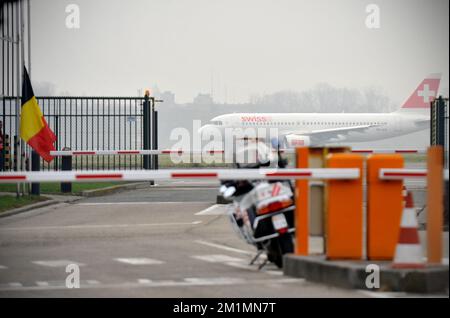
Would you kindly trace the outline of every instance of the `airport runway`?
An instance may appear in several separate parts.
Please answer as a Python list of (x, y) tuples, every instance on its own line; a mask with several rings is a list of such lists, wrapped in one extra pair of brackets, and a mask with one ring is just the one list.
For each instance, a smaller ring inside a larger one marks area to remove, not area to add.
[[(268, 265), (259, 272), (255, 266), (248, 265), (254, 251), (236, 236), (223, 212), (224, 207), (214, 205), (217, 189), (213, 183), (187, 182), (173, 184), (161, 184), (157, 187), (128, 191), (102, 197), (84, 199), (71, 204), (62, 204), (0, 219), (0, 297), (257, 297), (366, 297), (374, 294), (355, 290), (346, 290), (308, 282), (301, 279), (286, 277), (273, 265)], [(79, 264), (81, 289), (68, 289), (65, 285), (67, 274), (64, 269), (69, 262)]]

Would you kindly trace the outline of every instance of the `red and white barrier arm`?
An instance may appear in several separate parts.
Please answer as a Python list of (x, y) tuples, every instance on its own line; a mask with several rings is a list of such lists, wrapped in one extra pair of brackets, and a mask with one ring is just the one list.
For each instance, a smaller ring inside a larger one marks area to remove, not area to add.
[[(426, 154), (426, 149), (351, 149), (350, 151), (353, 153), (364, 154), (368, 155), (371, 154)], [(282, 153), (286, 153), (288, 154), (295, 153), (295, 149), (280, 149), (281, 154)]]
[(43, 182), (88, 182), (111, 181), (140, 181), (200, 178), (208, 179), (227, 180), (276, 180), (281, 179), (285, 180), (294, 179), (358, 179), (360, 174), (358, 169), (348, 168), (340, 169), (318, 168), (316, 169), (174, 169), (153, 170), (107, 171), (103, 170), (97, 171), (66, 171), (46, 172), (42, 171), (36, 172), (12, 172), (0, 173), (0, 183)]
[(204, 150), (205, 151), (199, 150), (190, 151), (176, 150), (171, 150), (168, 149), (164, 150), (89, 150), (59, 151), (50, 151), (51, 156), (70, 156), (93, 155), (151, 155), (174, 154), (180, 154), (178, 155), (187, 154), (222, 154), (225, 152), (222, 150), (210, 150), (212, 151)]
[(352, 153), (371, 154), (426, 154), (426, 149), (352, 149), (351, 151)]
[[(52, 151), (49, 153), (53, 156), (70, 156), (93, 155), (152, 155), (175, 154), (181, 155), (196, 154), (224, 154), (225, 150), (177, 150), (165, 149), (163, 150), (88, 150), (58, 151)], [(426, 153), (426, 149), (352, 149), (351, 153), (370, 154), (422, 154)], [(293, 154), (295, 153), (295, 149), (280, 149), (280, 153)]]
[[(427, 170), (425, 169), (404, 169), (388, 168), (384, 168), (379, 170), (379, 178), (383, 180), (398, 180), (416, 178), (423, 178), (427, 177)], [(443, 176), (445, 180), (449, 180), (449, 170), (447, 169), (443, 171)]]

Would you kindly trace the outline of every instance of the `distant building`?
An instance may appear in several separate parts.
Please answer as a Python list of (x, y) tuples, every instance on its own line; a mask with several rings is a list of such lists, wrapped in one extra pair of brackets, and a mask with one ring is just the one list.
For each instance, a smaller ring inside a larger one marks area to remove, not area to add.
[(164, 91), (164, 92), (160, 94), (160, 99), (162, 99), (165, 104), (170, 105), (174, 105), (175, 103), (175, 94), (173, 92), (169, 91)]
[(194, 104), (203, 105), (211, 105), (214, 103), (212, 98), (210, 94), (204, 94), (200, 93), (194, 98), (193, 102)]

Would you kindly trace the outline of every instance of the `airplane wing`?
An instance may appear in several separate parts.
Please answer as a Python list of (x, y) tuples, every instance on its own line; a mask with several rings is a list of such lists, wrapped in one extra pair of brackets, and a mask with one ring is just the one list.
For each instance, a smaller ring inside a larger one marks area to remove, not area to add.
[(293, 131), (289, 131), (282, 133), (285, 135), (293, 134), (296, 135), (309, 136), (317, 140), (322, 140), (329, 139), (335, 137), (344, 136), (352, 132), (358, 132), (362, 133), (369, 128), (379, 126), (381, 125), (363, 125), (347, 127), (332, 128), (326, 129), (322, 129), (310, 131), (303, 131), (299, 130)]

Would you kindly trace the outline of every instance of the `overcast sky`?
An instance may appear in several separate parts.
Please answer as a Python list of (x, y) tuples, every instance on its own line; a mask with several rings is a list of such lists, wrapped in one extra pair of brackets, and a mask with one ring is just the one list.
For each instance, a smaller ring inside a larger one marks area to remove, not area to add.
[[(252, 94), (263, 94), (288, 89), (300, 91), (323, 82), (339, 87), (358, 88), (373, 86), (380, 88), (395, 102), (401, 103), (428, 73), (443, 72), (441, 92), (448, 96), (449, 84), (449, 0), (443, 0), (276, 0), (78, 0), (32, 0), (32, 81), (55, 83), (57, 94), (68, 92), (72, 95), (136, 95), (138, 90), (156, 85), (162, 90), (170, 90), (176, 93), (176, 102), (190, 102), (198, 92), (209, 93), (213, 81), (214, 97), (218, 102), (247, 102)], [(380, 9), (380, 29), (366, 28), (366, 5), (376, 3)], [(70, 4), (77, 4), (80, 9), (80, 29), (66, 28), (66, 7)]]

